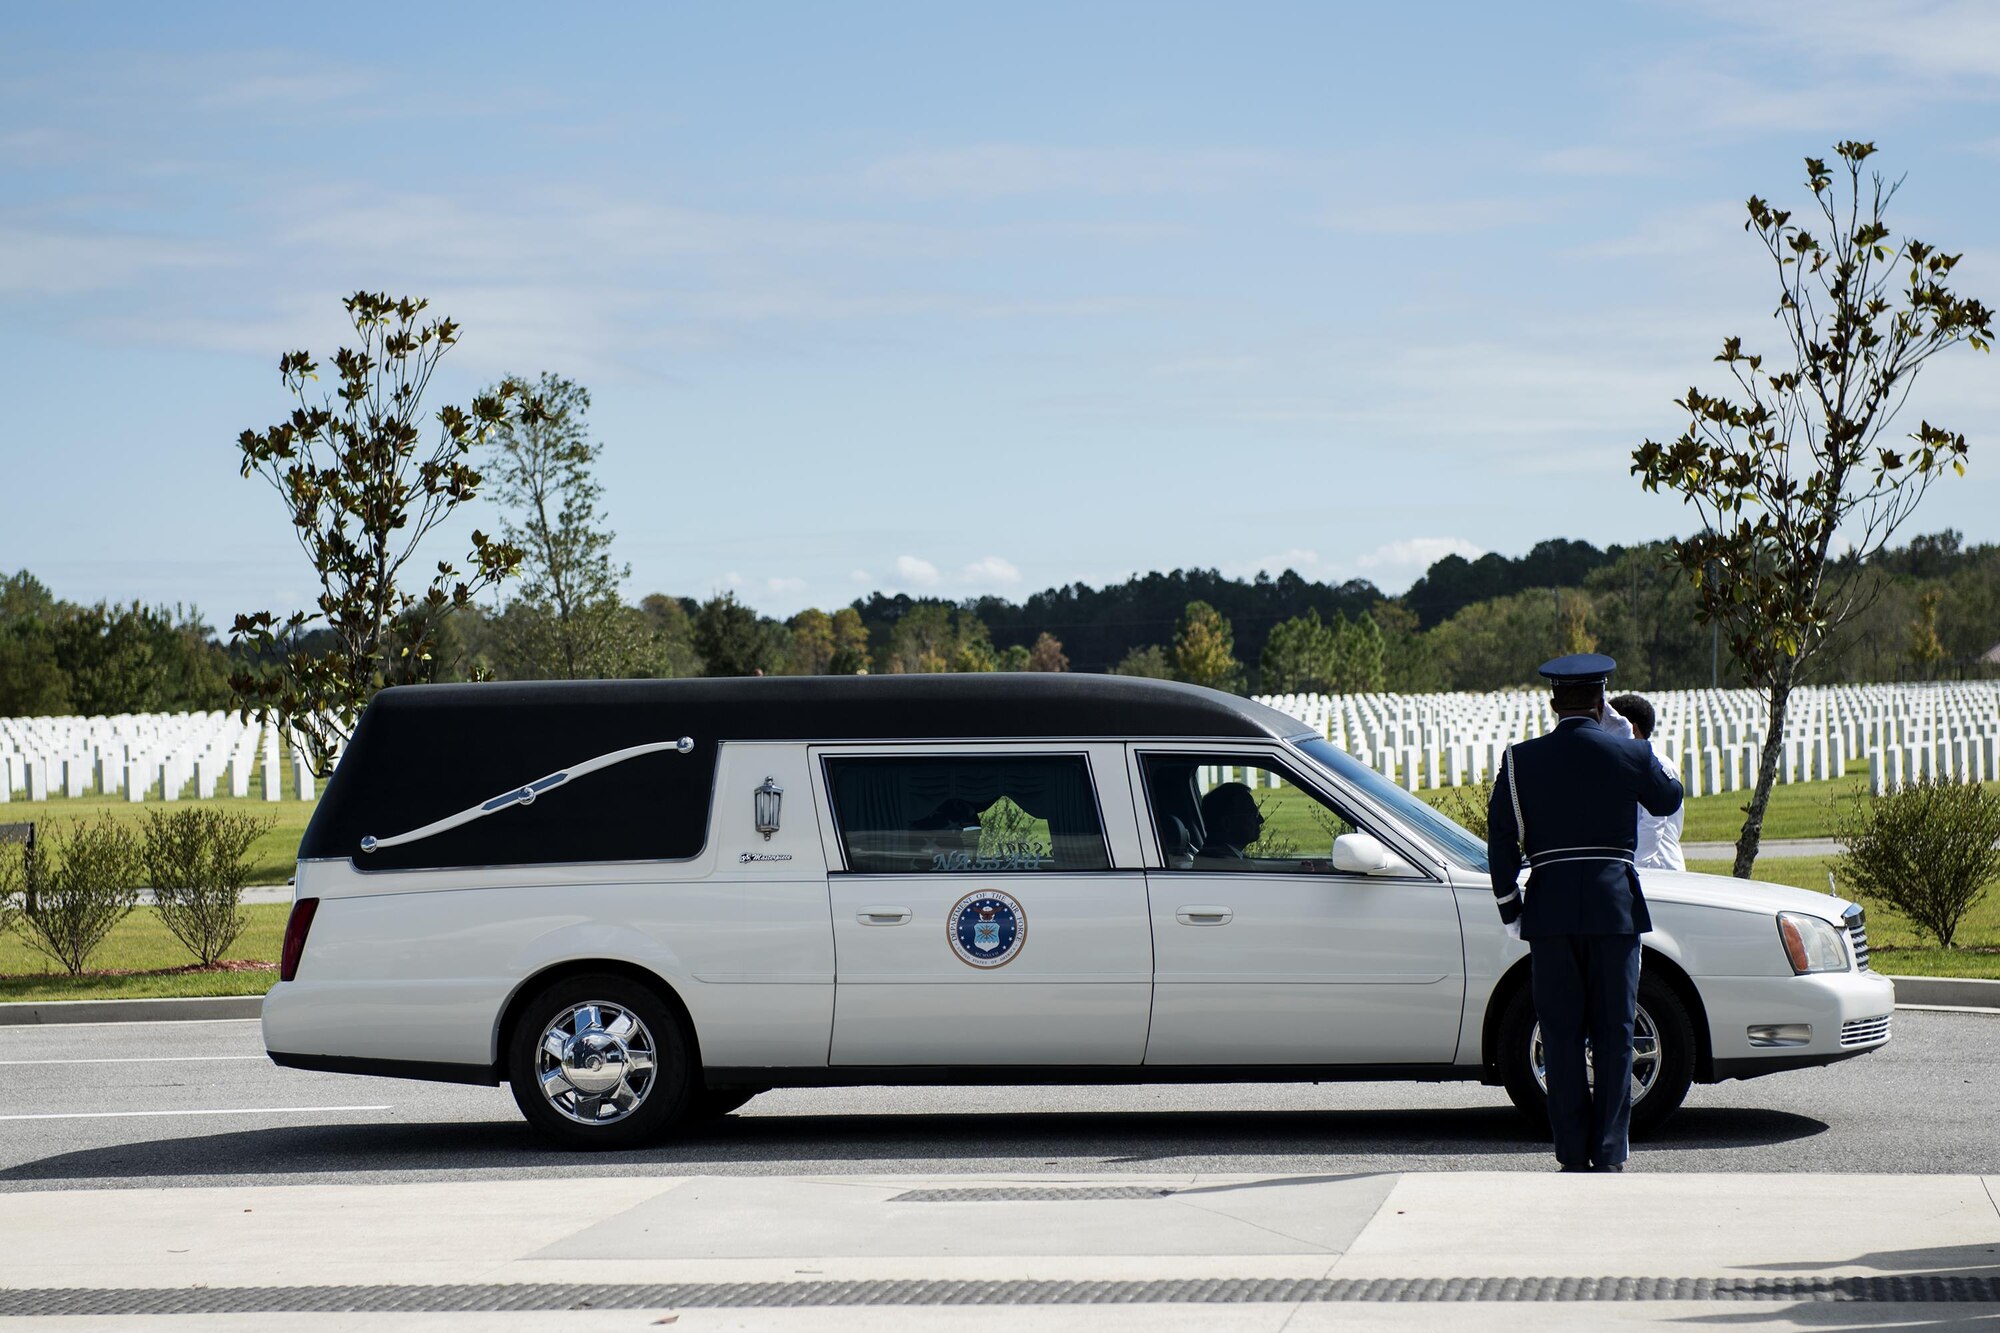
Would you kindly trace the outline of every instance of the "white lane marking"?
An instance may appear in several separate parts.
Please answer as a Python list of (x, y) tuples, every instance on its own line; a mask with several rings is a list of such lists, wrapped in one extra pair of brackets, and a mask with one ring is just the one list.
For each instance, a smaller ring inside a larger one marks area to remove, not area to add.
[(41, 1032), (54, 1028), (101, 1027), (114, 1027), (125, 1028), (166, 1024), (190, 1025), (196, 1024), (245, 1023), (262, 1023), (259, 1017), (236, 1018), (179, 1018), (99, 1020), (84, 1022), (47, 1022), (8, 1024), (0, 1024), (0, 1034), (10, 1031)]
[(90, 1118), (162, 1117), (212, 1115), (259, 1115), (337, 1112), (379, 1112), (394, 1109), (389, 1105), (352, 1105), (344, 1106), (283, 1107), (275, 1108), (238, 1108), (128, 1111), (83, 1113), (45, 1113), (0, 1115), (0, 1121), (21, 1121)]
[(172, 1063), (212, 1061), (268, 1060), (267, 1055), (209, 1055), (203, 1056), (145, 1057), (112, 1057), (30, 1060), (0, 1060), (0, 1066), (17, 1066), (155, 1062)]

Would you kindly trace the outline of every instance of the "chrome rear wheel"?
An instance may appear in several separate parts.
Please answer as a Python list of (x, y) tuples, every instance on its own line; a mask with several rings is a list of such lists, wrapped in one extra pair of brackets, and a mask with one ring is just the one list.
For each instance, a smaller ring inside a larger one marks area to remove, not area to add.
[(679, 1010), (660, 992), (633, 977), (610, 974), (584, 974), (556, 980), (526, 999), (513, 1019), (507, 1043), (509, 1081), (518, 1107), (534, 1129), (567, 1148), (622, 1149), (646, 1145), (683, 1117), (697, 1081), (691, 1056), (693, 1047)]
[(551, 1107), (566, 1118), (588, 1126), (618, 1122), (637, 1110), (652, 1090), (658, 1069), (653, 1035), (635, 1012), (609, 1000), (592, 1000), (566, 1008), (547, 1025), (537, 1046), (536, 1082)]

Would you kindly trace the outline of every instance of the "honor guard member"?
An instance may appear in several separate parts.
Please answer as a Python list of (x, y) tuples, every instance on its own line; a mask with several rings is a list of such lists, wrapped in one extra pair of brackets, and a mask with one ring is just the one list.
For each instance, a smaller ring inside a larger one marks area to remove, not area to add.
[[(1634, 1025), (1640, 965), (1640, 934), (1652, 928), (1634, 862), (1638, 811), (1667, 816), (1682, 804), (1682, 785), (1663, 771), (1649, 744), (1613, 734), (1604, 727), (1606, 682), (1616, 663), (1606, 655), (1578, 654), (1546, 662), (1539, 673), (1551, 682), (1557, 725), (1547, 734), (1510, 746), (1498, 774), (1489, 812), (1488, 850), (1492, 885), (1507, 932), (1530, 943), (1533, 997), (1541, 1031), (1549, 1116), (1562, 1171), (1622, 1171), (1628, 1153)], [(1585, 1038), (1591, 1041), (1595, 1091), (1586, 1078)], [(1516, 884), (1523, 861), (1531, 869), (1525, 891)]]

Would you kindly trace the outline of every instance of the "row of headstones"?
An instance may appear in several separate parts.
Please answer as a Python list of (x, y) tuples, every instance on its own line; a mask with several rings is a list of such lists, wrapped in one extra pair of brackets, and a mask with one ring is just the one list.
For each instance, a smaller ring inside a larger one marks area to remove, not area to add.
[[(1554, 720), (1544, 695), (1523, 690), (1488, 694), (1327, 696), (1269, 695), (1260, 700), (1301, 720), (1361, 760), (1412, 790), (1490, 779), (1507, 744), (1546, 731)], [(1815, 781), (1841, 775), (1849, 761), (1877, 750), (1933, 754), (1932, 760), (1883, 761), (1885, 773), (1929, 763), (1939, 772), (1977, 773), (1987, 741), (2000, 739), (2000, 683), (1968, 682), (1933, 685), (1842, 686), (1801, 688), (1793, 696), (1777, 773), (1779, 782)], [(1753, 786), (1764, 735), (1764, 700), (1752, 690), (1664, 692), (1651, 697), (1659, 717), (1653, 744), (1679, 765), (1689, 794), (1724, 792)], [(1969, 756), (1954, 765), (1950, 756), (1960, 748)]]
[(54, 794), (73, 799), (94, 795), (123, 795), (128, 802), (141, 803), (158, 791), (160, 800), (177, 801), (187, 794), (201, 800), (228, 796), (241, 799), (251, 796), (253, 774), (261, 799), (273, 802), (283, 799), (288, 788), (294, 800), (313, 801), (317, 780), (296, 752), (288, 753), (283, 763), (273, 751), (254, 753), (224, 757), (198, 756), (190, 762), (176, 757), (127, 760), (121, 766), (104, 757), (93, 762), (79, 757), (57, 760), (0, 754), (0, 804), (19, 796), (29, 802), (46, 801)]
[(238, 722), (223, 713), (82, 718), (0, 719), (0, 803), (20, 794), (32, 802), (58, 795), (68, 797), (124, 795), (131, 802), (145, 801), (157, 790), (162, 800), (178, 800), (190, 788), (197, 799), (250, 796), (254, 776), (264, 800), (277, 801), (287, 794), (309, 802), (315, 795), (316, 780), (294, 744), (281, 745), (276, 728)]
[[(1369, 758), (1377, 748), (1519, 739), (1540, 733), (1554, 722), (1542, 695), (1520, 691), (1491, 695), (1385, 696), (1271, 696), (1266, 699), (1358, 755)], [(1822, 691), (1802, 690), (1795, 696), (1786, 727), (1788, 739), (1838, 733), (1844, 735), (1849, 753), (1859, 753), (1871, 743), (1903, 743), (2000, 727), (1993, 686), (1982, 681), (1963, 693), (1938, 695), (1934, 686), (1921, 695), (1908, 696), (1908, 687), (1871, 687), (1842, 687)], [(1766, 727), (1764, 701), (1751, 691), (1668, 692), (1654, 697), (1660, 735), (1690, 751), (1711, 744), (1721, 748), (1761, 740)]]
[(223, 753), (254, 761), (259, 729), (219, 712), (211, 713), (10, 719), (0, 722), (0, 760), (13, 753), (17, 775), (8, 782), (8, 791), (21, 790), (34, 798), (57, 792), (74, 797), (90, 792), (105, 796), (137, 791), (141, 797), (156, 782), (176, 797), (191, 779), (197, 763), (209, 770)]
[(1869, 789), (1875, 795), (1885, 795), (1917, 781), (2000, 782), (2000, 736), (1988, 734), (1981, 736), (1963, 736), (1921, 744), (1884, 746), (1869, 751)]

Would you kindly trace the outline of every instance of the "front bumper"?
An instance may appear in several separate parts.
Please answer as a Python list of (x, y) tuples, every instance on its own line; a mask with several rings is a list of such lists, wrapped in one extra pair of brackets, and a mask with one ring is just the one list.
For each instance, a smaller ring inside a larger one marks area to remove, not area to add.
[[(1888, 1043), (1895, 1000), (1893, 981), (1881, 974), (1866, 971), (1783, 977), (1706, 977), (1699, 983), (1708, 1018), (1713, 1061), (1708, 1081), (1755, 1077), (1785, 1070), (1824, 1065), (1873, 1051)], [(1788, 1028), (1797, 1025), (1809, 1026), (1810, 1036), (1798, 1044), (1775, 1045), (1752, 1044), (1750, 1028)]]

